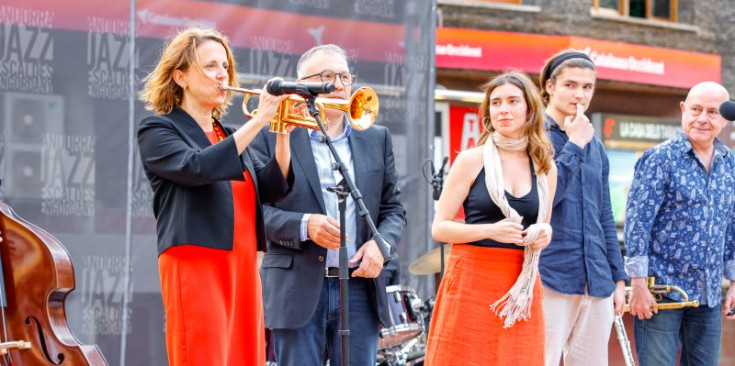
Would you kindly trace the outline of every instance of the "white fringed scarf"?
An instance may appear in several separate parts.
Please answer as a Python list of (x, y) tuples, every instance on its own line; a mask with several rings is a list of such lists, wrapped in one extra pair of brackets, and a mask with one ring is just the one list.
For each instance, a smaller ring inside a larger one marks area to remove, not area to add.
[[(491, 305), (490, 309), (497, 315), (504, 319), (504, 328), (512, 327), (517, 320), (528, 320), (531, 315), (531, 307), (533, 295), (533, 289), (538, 273), (538, 266), (540, 251), (527, 246), (535, 241), (542, 229), (551, 232), (551, 226), (545, 222), (548, 208), (549, 192), (546, 174), (539, 174), (536, 179), (539, 202), (537, 221), (526, 229), (527, 234), (524, 238), (524, 259), (522, 271), (513, 287), (501, 298)], [(528, 143), (527, 135), (520, 139), (508, 139), (494, 131), (484, 144), (484, 156), (485, 182), (492, 201), (500, 208), (504, 215), (517, 223), (521, 223), (522, 219), (515, 209), (510, 206), (505, 195), (504, 182), (501, 160), (497, 148), (510, 151), (526, 151)], [(534, 171), (537, 165), (534, 163)]]

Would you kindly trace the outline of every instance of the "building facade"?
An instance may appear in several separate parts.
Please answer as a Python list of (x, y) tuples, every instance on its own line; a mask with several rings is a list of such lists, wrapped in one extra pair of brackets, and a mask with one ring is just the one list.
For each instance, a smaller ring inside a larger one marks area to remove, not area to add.
[[(624, 221), (624, 209), (635, 163), (641, 152), (670, 137), (680, 129), (679, 102), (685, 99), (688, 89), (698, 82), (709, 80), (722, 83), (735, 99), (735, 1), (725, 0), (438, 0), (436, 92), (437, 126), (437, 141), (443, 145), (435, 155), (448, 155), (452, 161), (459, 151), (473, 146), (481, 131), (481, 124), (477, 115), (481, 85), (494, 75), (507, 69), (520, 69), (536, 80), (544, 60), (562, 49), (573, 48), (587, 52), (599, 68), (595, 96), (587, 112), (610, 156), (610, 186), (614, 215), (620, 230)], [(724, 321), (721, 365), (735, 363), (735, 356), (726, 346), (735, 336), (735, 325)], [(610, 343), (610, 365), (623, 365), (618, 343), (613, 333)], [(735, 148), (735, 130), (730, 123), (720, 134), (721, 140), (731, 148)], [(625, 321), (632, 341), (631, 318), (627, 315)]]
[[(439, 28), (455, 28), (551, 35), (568, 35), (659, 48), (717, 55), (721, 57), (721, 82), (735, 97), (735, 8), (730, 0), (553, 0), (439, 0)], [(680, 95), (682, 90), (611, 83), (602, 80), (598, 92), (604, 93), (609, 90), (627, 90), (632, 92)], [(437, 80), (438, 84), (447, 83), (446, 76), (456, 79), (457, 75), (450, 70), (437, 70)], [(463, 79), (484, 79), (486, 75), (467, 75)], [(641, 8), (650, 7), (653, 14), (641, 14)], [(652, 114), (651, 109), (644, 109), (641, 113)]]
[[(437, 110), (443, 145), (440, 152), (453, 159), (457, 152), (473, 146), (482, 128), (476, 113), (480, 86), (492, 76), (507, 69), (519, 69), (529, 74), (535, 81), (545, 60), (560, 50), (572, 48), (585, 52), (596, 62), (598, 78), (595, 96), (587, 112), (595, 126), (597, 135), (605, 144), (611, 159), (611, 191), (616, 222), (622, 226), (626, 198), (635, 162), (640, 153), (675, 134), (680, 123), (679, 102), (685, 99), (688, 89), (696, 83), (707, 80), (721, 82), (735, 97), (735, 36), (735, 12), (732, 1), (717, 0), (686, 1), (670, 0), (474, 0), (439, 0), (436, 58)], [(727, 146), (735, 147), (735, 129), (729, 124), (719, 136)]]

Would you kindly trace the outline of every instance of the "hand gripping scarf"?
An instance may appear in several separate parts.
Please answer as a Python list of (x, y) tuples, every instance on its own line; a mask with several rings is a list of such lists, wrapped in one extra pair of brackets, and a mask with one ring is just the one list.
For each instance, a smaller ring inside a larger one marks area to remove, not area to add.
[[(527, 246), (534, 242), (542, 230), (552, 231), (550, 225), (544, 222), (547, 215), (549, 195), (548, 182), (545, 174), (538, 174), (536, 180), (539, 199), (539, 207), (537, 221), (528, 227), (524, 239), (524, 259), (522, 271), (514, 285), (505, 295), (490, 306), (491, 310), (497, 315), (504, 319), (504, 328), (512, 327), (517, 320), (526, 320), (530, 318), (533, 289), (538, 272), (538, 266), (540, 251)], [(484, 145), (484, 153), (485, 182), (491, 199), (501, 210), (506, 217), (520, 224), (522, 218), (508, 203), (505, 193), (502, 166), (497, 148), (512, 151), (523, 151), (527, 149), (528, 139), (527, 135), (520, 139), (507, 139), (495, 131)], [(537, 165), (534, 163), (534, 171)]]

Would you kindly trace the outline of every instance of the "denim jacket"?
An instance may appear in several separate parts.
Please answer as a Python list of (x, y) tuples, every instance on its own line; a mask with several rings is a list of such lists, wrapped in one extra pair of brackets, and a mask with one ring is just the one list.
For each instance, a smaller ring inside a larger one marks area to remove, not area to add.
[(553, 231), (551, 244), (541, 252), (539, 270), (544, 286), (554, 291), (566, 294), (588, 294), (595, 297), (609, 297), (613, 292), (617, 281), (627, 279), (612, 212), (608, 179), (609, 171), (609, 163), (606, 152), (600, 140), (594, 137), (583, 149), (569, 141), (568, 136), (550, 116), (546, 115), (547, 133), (554, 147), (558, 178), (551, 220)]

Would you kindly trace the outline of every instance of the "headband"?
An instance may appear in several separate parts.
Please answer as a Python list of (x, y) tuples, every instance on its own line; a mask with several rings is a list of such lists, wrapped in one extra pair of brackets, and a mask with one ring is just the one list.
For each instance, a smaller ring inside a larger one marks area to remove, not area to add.
[(559, 66), (565, 61), (571, 59), (577, 58), (584, 59), (590, 61), (594, 66), (594, 63), (587, 54), (579, 52), (567, 52), (560, 55), (553, 60), (544, 75), (544, 83), (549, 80), (554, 70)]

